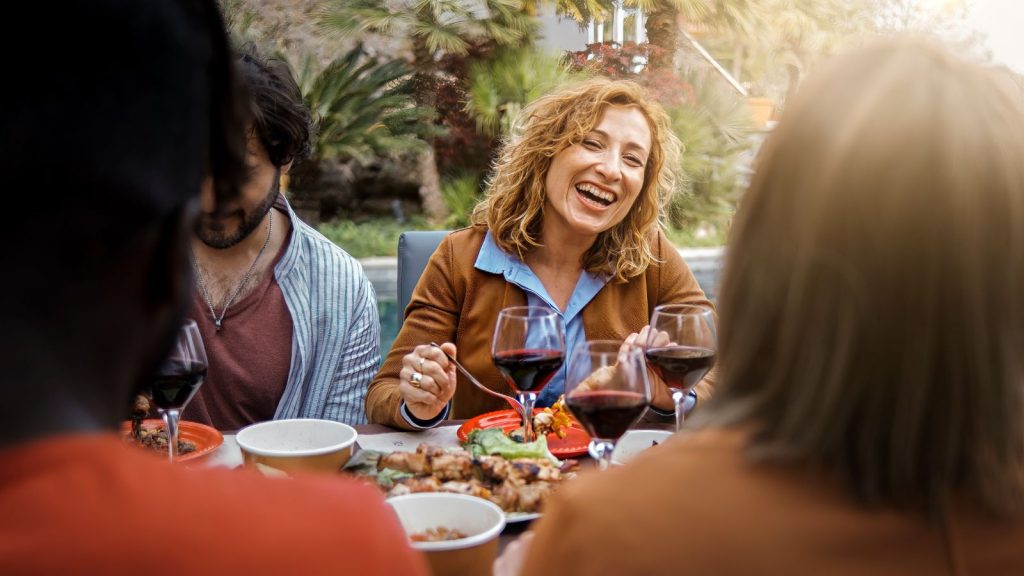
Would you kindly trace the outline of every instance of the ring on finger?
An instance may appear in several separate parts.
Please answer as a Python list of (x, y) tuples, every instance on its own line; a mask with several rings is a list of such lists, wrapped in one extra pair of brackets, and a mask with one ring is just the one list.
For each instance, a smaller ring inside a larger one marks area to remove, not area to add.
[(423, 375), (419, 372), (413, 372), (410, 378), (411, 382), (411, 385), (417, 388), (421, 388), (421, 383)]

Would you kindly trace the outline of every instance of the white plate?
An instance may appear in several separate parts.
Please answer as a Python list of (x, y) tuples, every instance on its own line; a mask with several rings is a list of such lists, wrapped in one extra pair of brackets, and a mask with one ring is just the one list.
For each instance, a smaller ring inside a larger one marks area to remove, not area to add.
[(658, 430), (629, 430), (617, 443), (615, 449), (612, 454), (612, 461), (616, 464), (623, 464), (645, 450), (663, 442), (672, 436), (673, 432)]
[(538, 518), (542, 515), (539, 513), (511, 512), (506, 512), (506, 523), (517, 523), (530, 521)]

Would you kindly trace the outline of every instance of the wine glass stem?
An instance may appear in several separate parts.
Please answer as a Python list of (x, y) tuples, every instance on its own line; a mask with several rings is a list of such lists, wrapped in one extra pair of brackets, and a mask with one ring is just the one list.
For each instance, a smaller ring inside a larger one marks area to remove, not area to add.
[(598, 456), (598, 465), (599, 471), (604, 471), (608, 469), (612, 461), (612, 456), (614, 449), (614, 442), (606, 440), (593, 439), (592, 442), (593, 450)]
[(672, 391), (672, 397), (675, 405), (676, 427), (677, 431), (681, 430), (683, 426), (685, 418), (685, 403), (686, 395), (682, 390), (674, 389)]
[(517, 397), (524, 409), (523, 415), (523, 423), (524, 437), (526, 442), (532, 442), (536, 440), (536, 436), (533, 428), (532, 415), (537, 398), (537, 394), (533, 392), (518, 392)]
[(164, 421), (168, 439), (168, 449), (169, 459), (172, 463), (178, 455), (178, 433), (179, 411), (175, 409), (168, 409), (166, 410), (160, 410)]

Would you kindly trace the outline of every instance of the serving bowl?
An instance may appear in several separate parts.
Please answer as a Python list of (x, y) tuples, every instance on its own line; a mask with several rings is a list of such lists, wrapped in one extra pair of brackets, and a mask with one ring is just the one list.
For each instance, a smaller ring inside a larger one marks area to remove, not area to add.
[(425, 554), (434, 576), (490, 575), (497, 551), (498, 537), (506, 523), (505, 513), (495, 504), (487, 500), (468, 495), (449, 493), (415, 493), (391, 498), (387, 501), (394, 510), (409, 537), (432, 530), (443, 529), (456, 530), (466, 537), (453, 540), (427, 542), (411, 541), (411, 545)]
[(337, 472), (351, 457), (358, 434), (354, 427), (334, 421), (314, 419), (287, 419), (267, 421), (251, 425), (239, 431), (235, 439), (242, 453), (244, 465), (253, 468), (268, 467), (289, 473), (300, 472)]

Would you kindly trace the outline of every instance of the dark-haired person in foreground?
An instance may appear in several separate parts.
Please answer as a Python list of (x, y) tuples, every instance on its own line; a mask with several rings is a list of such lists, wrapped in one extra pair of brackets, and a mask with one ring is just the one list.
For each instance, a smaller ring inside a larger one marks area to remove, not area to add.
[[(6, 12), (13, 22), (46, 23), (50, 49), (67, 54), (87, 48), (89, 58), (77, 66), (52, 65), (33, 58), (13, 58), (6, 71), (32, 89), (4, 90), (0, 120), (0, 167), (11, 193), (6, 233), (12, 240), (0, 254), (6, 282), (1, 283), (3, 400), (0, 404), (0, 574), (251, 575), (262, 574), (425, 574), (422, 559), (411, 550), (395, 517), (374, 489), (341, 478), (272, 480), (244, 471), (190, 469), (124, 444), (116, 432), (134, 394), (147, 383), (176, 333), (191, 295), (189, 245), (199, 208), (201, 182), (206, 175), (216, 181), (217, 201), (233, 202), (245, 174), (244, 117), (225, 33), (214, 0), (99, 0), (87, 2), (19, 3)], [(25, 48), (14, 34), (0, 36), (0, 49), (13, 54)]]
[(1024, 145), (1024, 101), (1020, 88), (998, 73), (914, 40), (891, 40), (843, 57), (805, 83), (768, 141), (732, 231), (720, 301), (720, 369), (716, 396), (693, 418), (694, 433), (674, 438), (608, 474), (567, 484), (544, 511), (520, 574), (745, 575), (749, 574), (906, 575), (1024, 575)]
[(188, 314), (197, 321), (209, 356), (209, 371), (205, 382), (185, 410), (182, 418), (206, 423), (222, 430), (236, 430), (252, 423), (278, 418), (323, 418), (354, 424), (366, 422), (364, 399), (369, 382), (379, 366), (379, 322), (374, 291), (358, 262), (297, 217), (279, 191), (280, 177), (310, 154), (311, 117), (286, 62), (261, 58), (254, 48), (246, 47), (236, 62), (252, 97), (252, 116), (247, 143), (247, 160), (250, 176), (236, 201), (214, 205), (212, 185), (205, 188), (203, 210), (192, 245), (197, 283)]

